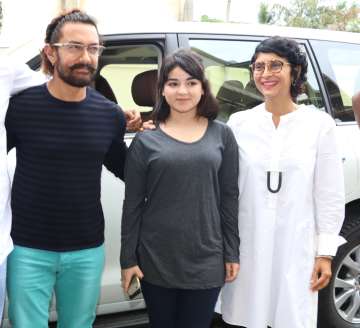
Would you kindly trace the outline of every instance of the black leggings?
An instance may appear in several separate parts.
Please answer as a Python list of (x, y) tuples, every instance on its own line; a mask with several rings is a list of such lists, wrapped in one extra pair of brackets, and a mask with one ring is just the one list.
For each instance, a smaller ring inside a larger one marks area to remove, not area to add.
[(142, 290), (149, 316), (151, 328), (209, 328), (214, 314), (214, 309), (221, 287), (199, 290), (179, 289), (165, 288), (141, 281)]

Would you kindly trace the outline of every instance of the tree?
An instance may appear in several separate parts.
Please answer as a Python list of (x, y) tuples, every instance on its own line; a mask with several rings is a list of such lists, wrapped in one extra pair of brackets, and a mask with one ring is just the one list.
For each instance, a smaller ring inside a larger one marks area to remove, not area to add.
[(275, 24), (298, 27), (318, 28), (356, 32), (360, 32), (360, 5), (354, 2), (352, 5), (348, 6), (345, 0), (340, 2), (334, 7), (321, 6), (319, 0), (293, 0), (288, 8), (280, 4), (276, 4), (269, 9), (266, 4), (261, 4), (259, 12), (259, 23)]
[(258, 16), (258, 22), (262, 24), (272, 24), (273, 22), (273, 16), (269, 9), (269, 8), (268, 4), (262, 3), (261, 2)]

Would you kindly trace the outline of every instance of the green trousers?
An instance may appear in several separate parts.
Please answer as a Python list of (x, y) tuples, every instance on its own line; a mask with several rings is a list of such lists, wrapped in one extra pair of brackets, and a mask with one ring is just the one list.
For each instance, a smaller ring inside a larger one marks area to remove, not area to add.
[(49, 308), (53, 292), (55, 292), (56, 304), (58, 319), (57, 328), (91, 328), (96, 316), (96, 307), (99, 296), (102, 272), (104, 265), (104, 245), (99, 247), (77, 251), (61, 252), (55, 252), (16, 246), (8, 258), (7, 287), (9, 302), (9, 318), (13, 328), (48, 328)]

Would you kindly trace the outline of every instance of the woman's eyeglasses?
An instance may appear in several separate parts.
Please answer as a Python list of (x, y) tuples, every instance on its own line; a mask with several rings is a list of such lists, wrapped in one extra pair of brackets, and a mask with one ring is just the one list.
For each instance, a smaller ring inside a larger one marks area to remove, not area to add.
[(250, 67), (254, 73), (255, 74), (263, 74), (265, 70), (266, 67), (269, 73), (280, 73), (284, 65), (291, 65), (290, 63), (279, 61), (281, 60), (270, 60), (272, 61), (262, 62), (256, 62), (251, 64)]

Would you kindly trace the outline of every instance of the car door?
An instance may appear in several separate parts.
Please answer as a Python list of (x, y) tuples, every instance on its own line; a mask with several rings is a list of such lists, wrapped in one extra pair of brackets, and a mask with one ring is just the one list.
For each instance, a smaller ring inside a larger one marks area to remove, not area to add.
[(358, 127), (355, 121), (354, 114), (352, 110), (352, 103), (351, 98), (355, 93), (360, 91), (360, 44), (350, 43), (315, 40), (311, 40), (311, 45), (313, 52), (316, 56), (328, 100), (328, 105), (336, 122), (339, 142), (343, 152), (343, 159), (345, 176), (346, 194), (346, 198), (347, 202), (355, 201), (360, 199), (360, 149), (358, 146), (360, 143), (360, 136)]
[(330, 108), (337, 125), (337, 138), (342, 151), (342, 156), (344, 167), (347, 206), (345, 221), (342, 228), (342, 234), (348, 242), (339, 248), (337, 255), (333, 262), (333, 276), (329, 287), (320, 293), (319, 315), (324, 328), (330, 326), (351, 328), (359, 327), (360, 321), (360, 299), (359, 295), (360, 269), (360, 147), (360, 135), (359, 128), (354, 118), (351, 99), (354, 94), (360, 91), (360, 44), (353, 40), (354, 43), (316, 40), (309, 41), (316, 57), (324, 84)]

